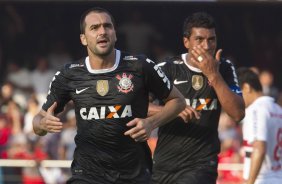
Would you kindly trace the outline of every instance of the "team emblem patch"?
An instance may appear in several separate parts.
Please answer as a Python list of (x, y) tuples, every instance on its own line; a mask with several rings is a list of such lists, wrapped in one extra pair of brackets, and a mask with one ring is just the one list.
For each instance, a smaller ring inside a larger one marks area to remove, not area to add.
[(109, 85), (108, 80), (98, 80), (96, 85), (96, 89), (97, 93), (101, 96), (104, 96), (108, 93), (109, 89)]
[(192, 87), (196, 90), (198, 90), (202, 88), (203, 86), (203, 79), (204, 81), (203, 76), (199, 75), (193, 75), (192, 78)]
[(128, 92), (133, 91), (133, 88), (134, 86), (131, 80), (133, 77), (133, 75), (132, 74), (128, 74), (128, 75), (125, 73), (123, 73), (122, 76), (118, 75), (116, 77), (119, 81), (119, 83), (117, 87), (119, 90), (119, 92), (122, 92), (127, 94)]

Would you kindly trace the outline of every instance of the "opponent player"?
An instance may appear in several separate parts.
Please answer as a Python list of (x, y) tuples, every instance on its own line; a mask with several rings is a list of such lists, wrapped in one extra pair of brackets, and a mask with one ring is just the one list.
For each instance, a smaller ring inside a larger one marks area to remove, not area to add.
[[(35, 133), (42, 136), (48, 132), (52, 133), (61, 132), (63, 123), (55, 115), (63, 110), (66, 103), (72, 99), (74, 103), (78, 130), (75, 138), (76, 148), (71, 168), (72, 176), (68, 183), (77, 184), (108, 184), (112, 183), (119, 184), (131, 183), (141, 184), (148, 183), (150, 178), (151, 156), (146, 142), (152, 129), (176, 117), (178, 113), (185, 108), (184, 98), (170, 82), (163, 72), (149, 59), (143, 56), (136, 56), (128, 55), (114, 48), (117, 39), (114, 24), (114, 19), (108, 11), (100, 8), (94, 8), (86, 11), (82, 16), (80, 24), (81, 28), (80, 38), (83, 45), (87, 47), (88, 56), (77, 64), (68, 64), (63, 69), (56, 73), (51, 83), (47, 99), (40, 112), (34, 119), (33, 123)], [(166, 101), (166, 105), (162, 111), (154, 116), (147, 118), (148, 96), (149, 91)]]
[[(222, 108), (236, 121), (240, 121), (244, 116), (244, 103), (241, 95), (241, 91), (237, 83), (237, 78), (234, 67), (230, 61), (220, 57), (222, 50), (216, 52), (217, 40), (214, 20), (209, 14), (199, 12), (192, 15), (185, 20), (183, 30), (183, 42), (188, 52), (177, 57), (170, 58), (165, 62), (159, 64), (162, 68), (169, 78), (180, 91), (186, 99), (187, 107), (180, 113), (178, 118), (159, 128), (158, 141), (153, 159), (154, 163), (153, 168), (153, 183), (164, 184), (215, 184), (217, 177), (217, 169), (218, 161), (217, 156), (220, 151), (220, 144), (218, 136), (218, 124), (220, 113)], [(151, 106), (149, 110), (157, 112), (163, 107)]]
[(246, 106), (246, 115), (242, 122), (243, 122), (243, 136), (245, 153), (243, 177), (246, 181), (245, 184), (280, 184), (282, 180), (282, 112), (282, 108), (276, 103), (272, 97), (266, 96), (263, 95), (262, 86), (257, 75), (254, 72), (247, 68), (240, 68), (238, 71), (239, 84), (242, 90), (244, 99)]

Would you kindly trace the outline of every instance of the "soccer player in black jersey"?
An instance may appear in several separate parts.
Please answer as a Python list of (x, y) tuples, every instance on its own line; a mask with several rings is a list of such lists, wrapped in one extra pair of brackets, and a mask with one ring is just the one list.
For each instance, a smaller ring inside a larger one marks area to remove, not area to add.
[[(79, 62), (65, 65), (63, 69), (57, 72), (52, 80), (46, 101), (41, 110), (32, 121), (35, 133), (42, 136), (48, 133), (56, 133), (62, 131), (62, 123), (56, 115), (63, 110), (66, 103), (70, 100), (74, 101), (77, 124), (77, 134), (75, 138), (76, 147), (72, 164), (72, 176), (67, 183), (76, 184), (147, 184), (151, 177), (151, 156), (146, 142), (152, 130), (176, 117), (185, 107), (185, 99), (154, 62), (143, 56), (132, 56), (115, 49), (116, 35), (113, 18), (109, 12), (100, 8), (94, 8), (85, 12), (81, 18), (81, 33), (80, 38), (83, 45), (87, 48), (88, 56)], [(166, 101), (163, 111), (147, 119), (148, 97), (151, 91), (157, 96)]]
[[(183, 42), (188, 52), (179, 56), (167, 59), (166, 61), (159, 64), (168, 77), (186, 98), (187, 107), (179, 115), (179, 117), (159, 128), (158, 140), (155, 152), (153, 158), (153, 178), (152, 180), (154, 184), (215, 184), (217, 177), (217, 156), (220, 151), (220, 143), (218, 137), (218, 124), (220, 113), (222, 108), (236, 121), (240, 121), (244, 116), (244, 104), (233, 64), (228, 60), (221, 58), (221, 49), (216, 52), (217, 40), (214, 21), (212, 17), (206, 13), (198, 12), (187, 18), (184, 23), (183, 32)], [(162, 108), (158, 106), (150, 106), (151, 115)]]

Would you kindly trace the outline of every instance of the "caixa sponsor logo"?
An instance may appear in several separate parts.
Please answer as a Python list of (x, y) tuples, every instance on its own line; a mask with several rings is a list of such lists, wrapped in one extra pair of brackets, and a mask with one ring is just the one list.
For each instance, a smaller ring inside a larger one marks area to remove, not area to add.
[(119, 118), (132, 117), (132, 112), (131, 105), (117, 105), (113, 106), (103, 106), (99, 107), (83, 108), (80, 109), (80, 114), (81, 118), (85, 120), (100, 119), (106, 119)]
[[(170, 87), (170, 82), (167, 77), (158, 65), (154, 65), (154, 69), (157, 73), (159, 77), (160, 77), (164, 80), (162, 81), (167, 84), (167, 88), (170, 89), (171, 85)], [(155, 64), (153, 61), (147, 58), (146, 61), (149, 63)]]
[(199, 99), (184, 99), (186, 100), (186, 104), (190, 106), (196, 110), (200, 111), (203, 110), (216, 110), (218, 105), (217, 106), (218, 101), (217, 99), (213, 99), (205, 98), (207, 99), (201, 98)]

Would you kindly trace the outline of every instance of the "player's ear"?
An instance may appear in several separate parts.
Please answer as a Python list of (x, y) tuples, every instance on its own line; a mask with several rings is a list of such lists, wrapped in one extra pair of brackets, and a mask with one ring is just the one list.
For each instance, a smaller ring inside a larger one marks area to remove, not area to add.
[(85, 35), (86, 34), (80, 34), (80, 38), (82, 45), (87, 46), (87, 41)]
[(250, 93), (252, 90), (251, 86), (247, 83), (244, 83), (242, 86), (242, 91), (243, 89), (246, 93)]
[(183, 43), (186, 49), (189, 49), (190, 45), (190, 42), (188, 38), (184, 36), (183, 39)]

